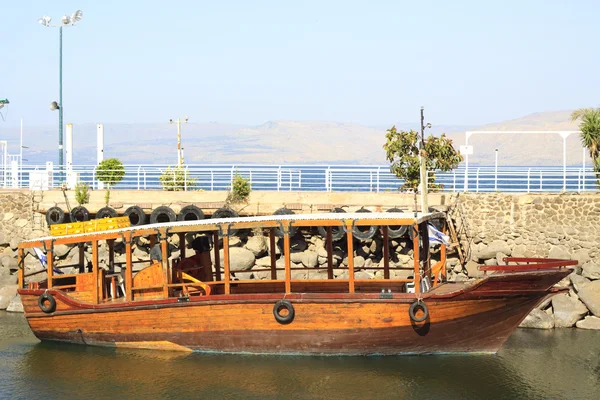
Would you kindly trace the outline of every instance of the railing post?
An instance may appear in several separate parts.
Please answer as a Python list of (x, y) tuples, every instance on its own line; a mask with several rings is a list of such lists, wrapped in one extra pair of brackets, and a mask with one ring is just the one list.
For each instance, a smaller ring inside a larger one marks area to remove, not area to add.
[(377, 171), (377, 188), (376, 192), (379, 193), (380, 191), (380, 172), (381, 166), (378, 166)]
[(476, 179), (476, 192), (479, 192), (479, 178), (480, 168), (477, 168)]
[(210, 173), (211, 178), (210, 183), (210, 190), (213, 191), (214, 191), (214, 172), (211, 168)]
[(141, 166), (142, 165), (138, 166), (137, 173), (137, 190), (140, 190), (140, 172)]
[(530, 193), (530, 184), (531, 168), (529, 168), (527, 172), (527, 193)]
[(302, 169), (298, 170), (298, 189), (301, 190), (302, 190), (302, 185), (301, 187), (302, 179), (302, 170), (300, 170)]
[(280, 191), (281, 187), (281, 166), (278, 166), (277, 175), (277, 191)]
[(541, 169), (540, 172), (540, 191), (543, 191), (543, 174)]
[(187, 191), (187, 178), (189, 169), (186, 165), (184, 172), (184, 191)]

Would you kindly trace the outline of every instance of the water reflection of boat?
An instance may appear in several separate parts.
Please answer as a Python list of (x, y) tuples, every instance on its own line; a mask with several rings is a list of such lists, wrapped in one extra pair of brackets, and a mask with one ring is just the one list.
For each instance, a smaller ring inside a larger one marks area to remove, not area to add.
[[(84, 344), (154, 349), (291, 354), (389, 354), (455, 352), (495, 352), (530, 311), (547, 296), (557, 292), (551, 287), (572, 271), (564, 266), (574, 265), (576, 261), (537, 259), (507, 259), (507, 265), (480, 267), (488, 275), (475, 281), (457, 283), (445, 282), (446, 250), (443, 244), (436, 261), (431, 255), (428, 224), (430, 220), (444, 218), (443, 214), (383, 213), (350, 213), (342, 215), (331, 213), (178, 222), (59, 237), (47, 237), (20, 243), (19, 254), (24, 257), (26, 248), (43, 247), (49, 255), (45, 281), (25, 283), (30, 275), (20, 269), (20, 293), (29, 325), (38, 338)], [(354, 257), (347, 257), (347, 279), (334, 279), (331, 232), (334, 227), (342, 227), (346, 234), (347, 254), (354, 254), (355, 239), (367, 226), (379, 226), (383, 239), (382, 279), (359, 279), (355, 276)], [(232, 232), (248, 228), (269, 236), (271, 249), (270, 280), (232, 280), (229, 239)], [(294, 232), (326, 227), (327, 265), (319, 279), (293, 279), (290, 246), (290, 238)], [(81, 247), (78, 274), (54, 274), (52, 251), (57, 244), (92, 246), (92, 266), (86, 271)], [(390, 266), (388, 228), (404, 225), (412, 232), (413, 266)], [(119, 297), (117, 273), (99, 268), (99, 242), (107, 242), (109, 263), (113, 267), (116, 242), (125, 248), (124, 295)], [(131, 245), (142, 238), (160, 247), (159, 259), (141, 260), (147, 265), (135, 272)], [(212, 267), (205, 239), (196, 249), (196, 256), (186, 257), (185, 235), (191, 233), (214, 239), (214, 265), (221, 265), (220, 238), (222, 242), (223, 270)], [(180, 262), (168, 258), (168, 239), (174, 235), (179, 237)], [(283, 236), (283, 265), (277, 263), (275, 245), (277, 233)], [(410, 269), (414, 277), (400, 279), (389, 272), (395, 269)]]

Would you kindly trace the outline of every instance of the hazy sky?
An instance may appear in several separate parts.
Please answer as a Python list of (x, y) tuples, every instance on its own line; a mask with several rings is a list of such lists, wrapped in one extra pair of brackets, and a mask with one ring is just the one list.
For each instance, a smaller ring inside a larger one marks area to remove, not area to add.
[(84, 17), (78, 26), (63, 29), (65, 123), (123, 122), (127, 123), (160, 122), (188, 114), (192, 121), (216, 121), (226, 123), (259, 124), (269, 120), (327, 120), (386, 126), (396, 121), (418, 121), (419, 106), (425, 105), (428, 119), (437, 124), (480, 124), (515, 118), (532, 112), (600, 106), (599, 0), (443, 1), (288, 1), (131, 1), (44, 1), (0, 0), (0, 97), (10, 98), (7, 125), (16, 125), (21, 115), (30, 126), (56, 124), (58, 113), (49, 111), (49, 102), (58, 99), (58, 28), (43, 28), (36, 19), (47, 14), (57, 23), (62, 15), (82, 9)]

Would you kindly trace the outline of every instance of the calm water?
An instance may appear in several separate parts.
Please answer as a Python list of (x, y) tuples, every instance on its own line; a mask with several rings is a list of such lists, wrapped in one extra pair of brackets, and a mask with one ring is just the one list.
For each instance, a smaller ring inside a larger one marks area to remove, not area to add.
[(0, 399), (248, 399), (569, 399), (600, 399), (600, 332), (570, 330), (544, 331), (518, 329), (497, 355), (466, 355), (379, 357), (292, 357), (173, 353), (141, 350), (120, 350), (72, 345), (40, 343), (33, 337), (22, 314), (10, 314), (0, 311)]

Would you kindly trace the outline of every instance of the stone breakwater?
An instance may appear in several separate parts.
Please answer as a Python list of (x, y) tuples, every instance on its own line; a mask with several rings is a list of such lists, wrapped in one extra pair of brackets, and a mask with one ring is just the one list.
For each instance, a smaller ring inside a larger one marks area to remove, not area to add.
[[(502, 263), (502, 257), (543, 257), (577, 259), (579, 263), (572, 274), (558, 284), (569, 289), (568, 293), (560, 294), (543, 303), (528, 316), (521, 326), (541, 328), (575, 327), (587, 329), (600, 329), (600, 250), (597, 239), (600, 234), (600, 195), (544, 195), (460, 194), (449, 199), (444, 207), (455, 222), (461, 245), (468, 261), (462, 266), (456, 254), (449, 254), (447, 261), (448, 276), (451, 281), (474, 280), (482, 275), (476, 266)], [(12, 301), (12, 309), (18, 309), (18, 298), (14, 294), (16, 290), (16, 246), (20, 240), (48, 234), (42, 215), (37, 212), (39, 201), (34, 194), (3, 192), (0, 196), (0, 309), (8, 307)], [(271, 279), (268, 239), (257, 232), (250, 232), (231, 239), (231, 268), (237, 279)], [(292, 240), (292, 269), (292, 279), (318, 279), (327, 277), (326, 265), (327, 257), (324, 240), (316, 231), (307, 230), (298, 233)], [(382, 238), (377, 234), (373, 239), (355, 242), (354, 261), (357, 279), (382, 279)], [(392, 277), (408, 277), (411, 273), (413, 250), (407, 238), (391, 240), (391, 267), (407, 268), (391, 270)], [(334, 243), (334, 276), (338, 279), (347, 278), (348, 257), (345, 239)], [(75, 264), (78, 260), (78, 250), (68, 246), (55, 246), (55, 256), (58, 265)], [(149, 241), (142, 238), (133, 243), (133, 261), (147, 260), (149, 256)], [(25, 259), (26, 272), (40, 269), (40, 264), (33, 254), (28, 253)], [(108, 268), (108, 249), (104, 243), (99, 248), (100, 267)], [(170, 259), (177, 258), (179, 245), (177, 235), (169, 239)], [(125, 262), (124, 247), (117, 240), (115, 262)], [(277, 256), (278, 278), (283, 278), (283, 259), (278, 245)], [(86, 254), (87, 260), (92, 259), (89, 248)], [(38, 279), (43, 279), (46, 275), (40, 274)]]

